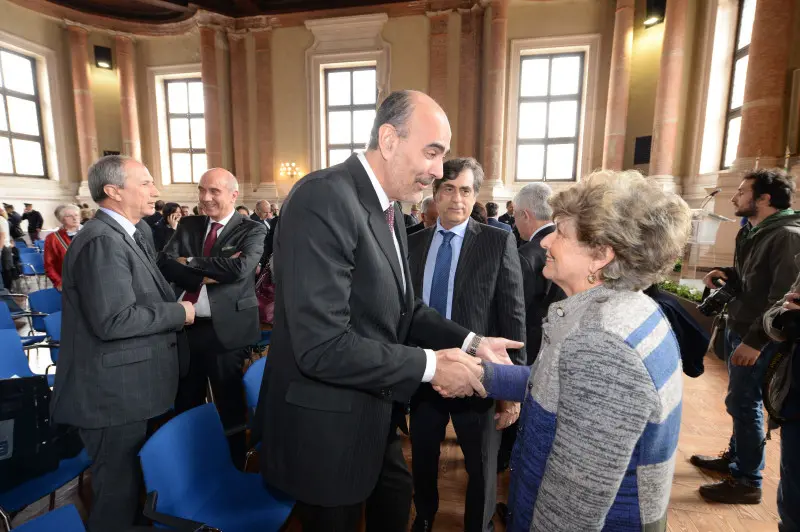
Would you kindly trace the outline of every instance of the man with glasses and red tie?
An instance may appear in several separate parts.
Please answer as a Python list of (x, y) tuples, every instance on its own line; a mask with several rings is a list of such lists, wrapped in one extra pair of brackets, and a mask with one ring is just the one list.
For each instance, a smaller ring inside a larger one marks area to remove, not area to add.
[[(203, 404), (206, 398), (206, 386), (208, 381), (225, 430), (245, 427), (246, 411), (242, 380), (243, 364), (249, 353), (248, 348), (260, 339), (258, 304), (255, 293), (254, 272), (262, 253), (267, 228), (234, 211), (238, 192), (238, 181), (227, 169), (215, 168), (202, 175), (199, 185), (199, 203), (206, 215), (181, 218), (175, 233), (159, 255), (158, 264), (166, 279), (174, 284), (180, 301), (194, 303), (196, 317), (195, 325), (187, 329), (190, 352), (189, 374), (181, 380), (175, 404), (178, 413)], [(245, 432), (241, 429), (228, 437), (234, 464), (243, 467), (246, 450)]]

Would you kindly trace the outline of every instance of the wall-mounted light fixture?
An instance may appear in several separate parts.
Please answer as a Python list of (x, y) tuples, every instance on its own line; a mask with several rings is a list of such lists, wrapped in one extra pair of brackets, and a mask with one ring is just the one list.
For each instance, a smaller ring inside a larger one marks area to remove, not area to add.
[(647, 0), (644, 24), (648, 28), (664, 22), (666, 7), (666, 0)]
[(292, 180), (296, 179), (299, 174), (297, 167), (295, 162), (282, 162), (280, 168), (280, 177), (287, 178)]
[(95, 62), (96, 68), (101, 68), (109, 70), (113, 69), (112, 57), (112, 53), (110, 48), (102, 46), (94, 46)]

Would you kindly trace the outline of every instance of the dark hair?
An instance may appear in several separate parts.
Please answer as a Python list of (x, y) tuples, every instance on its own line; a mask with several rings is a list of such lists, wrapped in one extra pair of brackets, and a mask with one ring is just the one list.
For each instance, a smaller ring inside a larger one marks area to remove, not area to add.
[(181, 205), (180, 207), (181, 209), (185, 208), (187, 209), (189, 208), (188, 205)]
[(163, 200), (157, 200), (155, 203), (155, 210), (157, 211), (161, 211), (164, 209), (165, 203)]
[(514, 201), (510, 200), (506, 202), (506, 207), (508, 210), (508, 207), (513, 206), (513, 202)]
[(777, 169), (761, 169), (748, 172), (744, 175), (744, 180), (750, 180), (753, 193), (753, 200), (756, 200), (765, 194), (770, 194), (770, 206), (782, 210), (790, 207), (795, 190), (795, 185), (793, 177), (789, 175), (783, 170)]
[(162, 214), (165, 220), (171, 215), (180, 210), (180, 204), (172, 202), (168, 202), (163, 205), (163, 210)]
[(472, 212), (470, 216), (476, 221), (483, 224), (488, 224), (487, 211), (483, 204), (476, 202), (473, 207)]
[(496, 202), (488, 202), (486, 205), (487, 216), (490, 217), (495, 217), (498, 215), (499, 207)]
[(199, 215), (199, 210), (197, 206), (194, 206), (192, 209), (193, 214), (195, 215)]
[(238, 210), (243, 209), (247, 212), (248, 216), (250, 213), (249, 209), (244, 205), (240, 205), (236, 207), (236, 211), (240, 211)]
[(379, 136), (379, 130), (382, 125), (387, 124), (392, 125), (397, 131), (399, 136), (403, 138), (407, 136), (408, 132), (407, 124), (413, 111), (412, 95), (410, 91), (403, 90), (393, 92), (381, 103), (376, 113), (367, 147), (368, 150), (375, 150), (378, 148)]
[(471, 169), (474, 176), (473, 189), (476, 194), (479, 192), (484, 178), (484, 172), (478, 161), (470, 156), (465, 158), (456, 158), (445, 161), (443, 167), (443, 179), (434, 180), (433, 185), (433, 192), (435, 196), (438, 190), (444, 182), (454, 180), (466, 169)]

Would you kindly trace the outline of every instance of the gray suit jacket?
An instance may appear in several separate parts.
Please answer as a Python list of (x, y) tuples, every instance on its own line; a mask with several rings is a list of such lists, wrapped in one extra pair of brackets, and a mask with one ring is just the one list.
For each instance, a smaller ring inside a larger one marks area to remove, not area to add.
[[(261, 257), (267, 230), (265, 225), (234, 212), (232, 218), (219, 234), (209, 257), (203, 257), (203, 247), (209, 218), (205, 216), (194, 216), (182, 218), (174, 234), (159, 255), (158, 264), (166, 279), (176, 286), (175, 291), (178, 295), (185, 290), (194, 291), (200, 287), (204, 276), (215, 280), (219, 283), (206, 286), (209, 300), (214, 331), (221, 344), (227, 349), (232, 350), (258, 343), (260, 336), (258, 302), (255, 293), (255, 270)], [(193, 257), (189, 264), (183, 265), (175, 261), (179, 257)], [(230, 257), (238, 252), (242, 254), (236, 258)]]
[[(98, 211), (96, 217), (88, 222), (72, 241), (64, 259), (62, 300), (63, 304), (61, 346), (51, 408), (53, 421), (83, 428), (100, 428), (149, 419), (166, 412), (174, 402), (179, 378), (179, 350), (177, 333), (182, 329), (185, 318), (184, 308), (176, 302), (174, 293), (155, 265), (140, 249), (120, 225), (102, 211)], [(139, 229), (148, 227), (140, 222)]]

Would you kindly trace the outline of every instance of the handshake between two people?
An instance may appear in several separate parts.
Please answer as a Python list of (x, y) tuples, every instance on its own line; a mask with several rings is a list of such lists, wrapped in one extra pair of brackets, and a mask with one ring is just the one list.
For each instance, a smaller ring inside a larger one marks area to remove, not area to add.
[(436, 352), (436, 370), (431, 382), (434, 389), (445, 398), (462, 397), (476, 395), (486, 398), (487, 392), (483, 385), (483, 368), (482, 361), (509, 365), (513, 364), (508, 354), (508, 349), (519, 349), (523, 347), (523, 343), (502, 338), (482, 337), (474, 356), (469, 355), (459, 348), (445, 349)]

